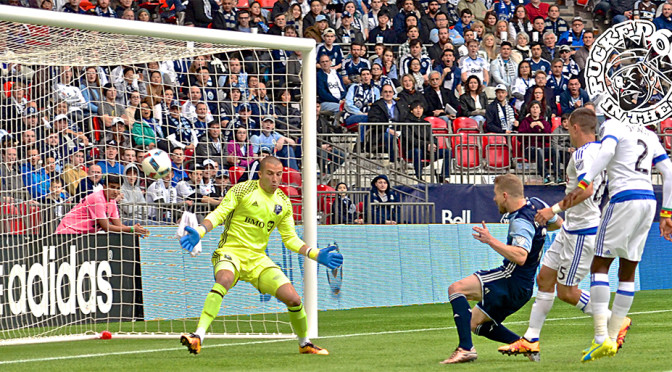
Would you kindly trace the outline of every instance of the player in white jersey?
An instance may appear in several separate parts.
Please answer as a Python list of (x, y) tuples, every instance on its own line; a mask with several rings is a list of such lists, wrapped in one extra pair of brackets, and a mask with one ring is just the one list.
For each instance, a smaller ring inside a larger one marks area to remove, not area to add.
[[(523, 337), (517, 341), (499, 348), (500, 353), (511, 355), (525, 355), (534, 361), (538, 361), (540, 352), (539, 337), (544, 322), (553, 305), (557, 285), (558, 298), (576, 307), (585, 313), (592, 315), (589, 292), (580, 290), (577, 285), (588, 274), (594, 253), (596, 233), (600, 219), (600, 202), (607, 183), (605, 171), (596, 176), (593, 181), (571, 205), (566, 205), (561, 202), (539, 211), (535, 219), (537, 223), (544, 225), (557, 213), (566, 210), (562, 229), (557, 235), (549, 250), (544, 254), (537, 280), (538, 291), (531, 311), (528, 329)], [(575, 188), (596, 159), (600, 146), (599, 142), (595, 142), (597, 119), (594, 112), (585, 108), (574, 110), (569, 119), (569, 134), (572, 145), (576, 148), (567, 167), (568, 180), (566, 194)]]
[[(655, 133), (638, 124), (627, 124), (613, 119), (604, 122), (600, 130), (601, 146), (598, 155), (590, 169), (575, 189), (563, 199), (564, 205), (571, 205), (606, 167), (608, 173), (610, 202), (603, 214), (598, 229), (595, 254), (591, 268), (591, 298), (595, 332), (595, 337), (590, 347), (584, 350), (582, 361), (591, 361), (602, 357), (615, 355), (619, 346), (618, 340), (624, 337), (623, 323), (632, 304), (635, 290), (635, 271), (638, 263), (641, 259), (647, 236), (654, 218), (656, 203), (651, 180), (652, 165), (663, 175), (663, 204), (660, 221), (661, 234), (672, 242), (672, 223), (670, 219), (672, 212), (672, 163)], [(609, 316), (610, 292), (608, 274), (610, 266), (615, 257), (619, 257), (619, 284)]]

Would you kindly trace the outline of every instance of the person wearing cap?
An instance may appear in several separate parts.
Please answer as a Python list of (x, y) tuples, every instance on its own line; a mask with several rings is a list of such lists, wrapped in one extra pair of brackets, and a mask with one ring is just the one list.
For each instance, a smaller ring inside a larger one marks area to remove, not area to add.
[(37, 108), (32, 106), (28, 106), (23, 113), (23, 126), (20, 128), (23, 130), (31, 129), (35, 130), (38, 129), (39, 124), (39, 114)]
[(284, 136), (275, 131), (275, 119), (271, 116), (267, 116), (263, 118), (261, 128), (261, 133), (251, 137), (250, 141), (253, 147), (255, 153), (259, 151), (259, 147), (264, 146), (269, 146), (274, 150), (276, 155), (282, 162), (284, 166), (297, 170), (299, 170), (297, 159), (294, 150), (296, 143), (293, 139)]
[(548, 17), (548, 13), (550, 5), (547, 3), (541, 2), (541, 0), (531, 0), (526, 6), (525, 4), (525, 9), (527, 12), (529, 19), (533, 20), (537, 17), (543, 17), (544, 21)]
[(339, 112), (341, 100), (344, 98), (345, 91), (343, 87), (343, 83), (341, 77), (336, 70), (331, 67), (332, 63), (330, 57), (325, 54), (318, 56), (319, 66), (320, 68), (317, 72), (316, 81), (317, 79), (317, 99), (322, 105), (323, 110), (332, 112), (335, 114)]
[(347, 44), (354, 42), (365, 43), (365, 37), (363, 33), (359, 30), (353, 27), (354, 15), (347, 11), (344, 11), (341, 18), (341, 24), (336, 31), (337, 41), (338, 43)]
[(371, 84), (372, 75), (371, 70), (367, 68), (362, 68), (360, 75), (359, 83), (355, 83), (351, 84), (346, 95), (343, 116), (347, 129), (354, 129), (360, 123), (368, 121), (367, 114), (372, 104), (380, 98), (380, 93), (379, 89)]
[(500, 47), (500, 54), (490, 63), (490, 72), (492, 77), (493, 83), (503, 85), (510, 91), (518, 75), (518, 64), (511, 59), (512, 45), (507, 41), (503, 41)]
[(250, 165), (249, 170), (245, 176), (249, 180), (259, 180), (259, 167), (260, 161), (269, 156), (272, 156), (274, 152), (271, 147), (267, 146), (260, 146), (258, 152), (256, 153), (257, 157)]
[[(328, 21), (325, 15), (321, 14), (315, 17), (315, 21), (313, 25), (306, 27), (306, 20), (311, 13), (304, 18), (304, 33), (303, 37), (308, 38), (313, 38), (318, 43), (323, 43), (323, 38), (322, 36), (324, 32), (328, 27)], [(319, 0), (314, 0), (312, 3), (319, 2)]]
[(130, 135), (128, 134), (125, 120), (120, 117), (116, 117), (112, 119), (112, 126), (106, 129), (102, 143), (107, 143), (113, 141), (117, 143), (120, 148), (131, 148), (132, 146)]
[(580, 48), (583, 44), (583, 36), (585, 32), (583, 20), (579, 17), (575, 17), (572, 22), (571, 29), (561, 34), (558, 44), (561, 45), (569, 45), (572, 49)]
[(105, 159), (97, 162), (96, 164), (101, 167), (102, 174), (112, 174), (123, 175), (123, 170), (124, 166), (118, 161), (118, 155), (119, 151), (118, 144), (113, 140), (106, 143), (104, 147), (104, 153)]
[(182, 203), (188, 206), (187, 210), (196, 214), (199, 220), (202, 220), (211, 209), (210, 205), (215, 205), (216, 200), (210, 196), (215, 188), (209, 183), (205, 184), (203, 181), (204, 174), (204, 170), (203, 166), (193, 162), (188, 169), (188, 173), (189, 177), (178, 182), (175, 186), (176, 194), (178, 203)]
[[(574, 75), (578, 75), (580, 71), (578, 64), (571, 58), (572, 56), (570, 47), (566, 45), (561, 45), (563, 46), (558, 47), (558, 57), (562, 60), (563, 64), (562, 75), (567, 79)], [(585, 46), (581, 48), (585, 48)]]
[(499, 84), (495, 87), (496, 95), (496, 99), (494, 100), (486, 107), (484, 132), (489, 133), (510, 133), (517, 130), (519, 123), (516, 119), (515, 111), (508, 101), (508, 92), (509, 88), (503, 84)]
[(368, 40), (369, 43), (375, 43), (392, 44), (396, 43), (397, 35), (390, 25), (390, 15), (387, 9), (383, 9), (378, 12), (378, 26), (374, 27), (369, 33)]
[(545, 21), (545, 31), (554, 33), (558, 39), (565, 32), (569, 30), (569, 26), (565, 20), (560, 16), (560, 10), (558, 6), (554, 4), (549, 7), (548, 16)]
[(343, 54), (340, 45), (334, 44), (336, 38), (336, 34), (333, 28), (328, 28), (323, 31), (322, 36), (323, 43), (318, 44), (316, 54), (318, 57), (325, 54), (329, 56), (332, 62), (332, 68), (338, 71), (341, 69), (343, 60)]
[[(214, 188), (212, 195), (211, 194), (212, 198), (221, 202), (232, 185), (231, 184), (229, 171), (225, 169), (219, 171), (215, 177)], [(242, 177), (237, 180), (237, 183), (247, 181), (246, 173), (244, 173)]]

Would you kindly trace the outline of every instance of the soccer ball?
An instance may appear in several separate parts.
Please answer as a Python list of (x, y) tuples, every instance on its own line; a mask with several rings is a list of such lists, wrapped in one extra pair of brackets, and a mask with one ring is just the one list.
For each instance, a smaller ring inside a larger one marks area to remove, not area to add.
[(155, 179), (160, 179), (164, 177), (169, 174), (172, 165), (171, 160), (169, 156), (166, 152), (159, 149), (152, 149), (145, 155), (141, 163), (143, 171), (147, 177)]

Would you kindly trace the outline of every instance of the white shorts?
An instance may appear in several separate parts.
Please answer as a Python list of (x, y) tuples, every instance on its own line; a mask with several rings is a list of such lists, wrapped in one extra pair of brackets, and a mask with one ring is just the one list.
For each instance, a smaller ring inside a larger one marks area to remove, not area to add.
[(596, 235), (586, 235), (570, 234), (566, 230), (562, 229), (556, 236), (550, 247), (544, 255), (541, 264), (556, 271), (557, 271), (557, 283), (567, 286), (577, 286), (585, 276), (589, 273), (594, 254)]
[(621, 257), (630, 261), (639, 262), (642, 256), (648, 234), (655, 216), (656, 208), (656, 200), (631, 200), (609, 204), (602, 215), (598, 230), (595, 255), (600, 257), (609, 258)]

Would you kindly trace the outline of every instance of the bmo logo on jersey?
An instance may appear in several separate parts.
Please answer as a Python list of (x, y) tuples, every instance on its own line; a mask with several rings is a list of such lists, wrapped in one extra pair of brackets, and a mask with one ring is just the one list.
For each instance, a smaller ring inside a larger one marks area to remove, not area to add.
[(669, 58), (672, 53), (672, 31), (665, 29), (657, 30), (651, 21), (636, 20), (620, 23), (608, 29), (594, 41), (586, 63), (585, 73), (586, 89), (589, 96), (595, 100), (606, 116), (628, 123), (645, 125), (656, 124), (672, 115), (672, 81), (669, 76), (670, 68)]
[(460, 216), (453, 217), (453, 212), (448, 209), (442, 209), (442, 224), (466, 223), (471, 223), (471, 210), (462, 210)]

